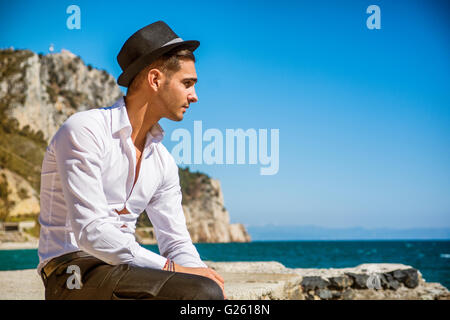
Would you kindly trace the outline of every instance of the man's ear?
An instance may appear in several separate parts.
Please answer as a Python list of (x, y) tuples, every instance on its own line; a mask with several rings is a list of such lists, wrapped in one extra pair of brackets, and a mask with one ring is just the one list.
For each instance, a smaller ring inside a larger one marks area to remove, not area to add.
[(150, 87), (151, 88), (156, 91), (157, 90), (161, 87), (162, 81), (163, 80), (162, 78), (163, 76), (161, 72), (157, 69), (150, 69), (147, 75), (147, 80)]

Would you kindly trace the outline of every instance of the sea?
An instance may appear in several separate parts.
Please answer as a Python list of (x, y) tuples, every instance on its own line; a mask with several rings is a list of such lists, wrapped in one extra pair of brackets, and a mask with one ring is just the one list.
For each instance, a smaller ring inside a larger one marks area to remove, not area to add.
[[(340, 268), (353, 267), (365, 263), (398, 263), (411, 266), (419, 270), (426, 282), (439, 282), (450, 290), (450, 240), (338, 240), (334, 241), (328, 240), (300, 241), (255, 241), (247, 243), (196, 243), (195, 245), (202, 259), (206, 261), (277, 261), (289, 268)], [(0, 271), (36, 268), (38, 263), (37, 249), (25, 249), (21, 250), (0, 250)], [(158, 245), (143, 245), (149, 249), (159, 254)]]

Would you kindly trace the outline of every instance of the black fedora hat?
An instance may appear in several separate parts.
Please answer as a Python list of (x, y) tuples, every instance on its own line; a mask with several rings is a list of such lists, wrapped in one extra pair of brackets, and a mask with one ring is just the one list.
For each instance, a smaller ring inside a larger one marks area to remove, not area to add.
[(131, 82), (140, 71), (165, 53), (177, 47), (181, 49), (187, 49), (194, 51), (201, 43), (195, 40), (183, 41), (164, 21), (157, 21), (135, 32), (123, 45), (117, 57), (117, 60), (123, 72), (119, 77), (117, 83), (122, 86), (128, 87)]

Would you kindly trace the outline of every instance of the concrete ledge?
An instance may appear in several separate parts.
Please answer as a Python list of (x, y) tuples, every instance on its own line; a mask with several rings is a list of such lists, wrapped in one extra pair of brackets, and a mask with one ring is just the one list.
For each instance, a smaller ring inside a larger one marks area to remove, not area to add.
[(9, 271), (0, 271), (0, 300), (44, 300), (44, 287), (42, 281), (37, 272), (36, 269), (25, 269), (27, 270)]
[[(363, 264), (353, 268), (307, 269), (290, 269), (277, 262), (213, 262), (205, 261), (207, 265), (220, 273), (225, 278), (225, 290), (229, 300), (259, 300), (272, 299), (327, 300), (331, 299), (348, 300), (388, 300), (450, 300), (450, 293), (445, 287), (438, 283), (429, 283), (424, 280), (420, 272), (410, 266), (398, 264)], [(35, 269), (14, 271), (0, 271), (0, 300), (44, 300), (44, 288), (41, 280)]]

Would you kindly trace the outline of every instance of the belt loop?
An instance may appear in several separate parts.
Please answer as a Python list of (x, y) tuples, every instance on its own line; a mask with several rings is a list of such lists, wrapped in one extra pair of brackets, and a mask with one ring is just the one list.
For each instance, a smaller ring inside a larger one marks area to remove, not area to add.
[(44, 283), (45, 288), (47, 285), (48, 280), (47, 276), (44, 271), (42, 267), (41, 272), (41, 277)]

